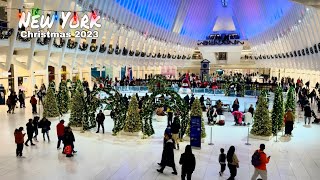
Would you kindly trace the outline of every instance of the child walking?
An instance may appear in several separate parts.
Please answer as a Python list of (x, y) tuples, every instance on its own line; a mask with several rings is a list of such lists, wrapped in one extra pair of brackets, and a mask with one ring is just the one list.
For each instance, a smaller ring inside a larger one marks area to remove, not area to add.
[(222, 147), (220, 150), (221, 155), (220, 153), (219, 157), (219, 161), (221, 168), (219, 174), (221, 177), (226, 168), (226, 153), (225, 155), (224, 150)]

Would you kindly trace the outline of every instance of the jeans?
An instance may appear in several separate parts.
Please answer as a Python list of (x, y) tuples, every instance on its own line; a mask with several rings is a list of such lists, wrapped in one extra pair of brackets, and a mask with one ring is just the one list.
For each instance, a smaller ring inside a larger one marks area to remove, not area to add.
[(221, 168), (220, 167), (220, 172), (223, 173), (224, 172), (226, 168), (226, 164), (220, 164)]
[(63, 142), (63, 136), (58, 136), (57, 149), (60, 148), (61, 142), (62, 140)]
[(251, 179), (252, 180), (256, 180), (259, 175), (261, 176), (262, 180), (267, 180), (267, 170), (262, 170), (255, 168), (254, 174), (253, 175)]
[(16, 156), (22, 156), (23, 146), (25, 144), (21, 143), (23, 144), (17, 144), (16, 151)]
[(98, 123), (98, 127), (97, 131), (98, 133), (100, 129), (100, 125), (101, 126), (104, 134), (104, 126), (103, 121), (102, 123)]
[(234, 180), (235, 176), (236, 178), (237, 173), (237, 169), (236, 165), (228, 164), (228, 167), (230, 171), (230, 178), (229, 176), (228, 180)]
[(181, 176), (181, 180), (185, 180), (186, 175), (187, 176), (187, 180), (191, 180), (192, 174), (192, 172), (186, 172), (182, 170)]
[(45, 133), (47, 136), (48, 141), (50, 141), (49, 135), (49, 131), (44, 131), (43, 134), (43, 139), (45, 142)]
[(306, 117), (304, 117), (305, 123), (306, 125), (307, 123), (307, 118), (308, 120), (308, 124), (310, 124), (311, 118), (311, 117), (304, 116)]
[(25, 145), (26, 143), (27, 145), (30, 140), (31, 144), (33, 144), (32, 140), (33, 136), (33, 133), (31, 134), (32, 133), (28, 134), (28, 138), (26, 142), (25, 141)]

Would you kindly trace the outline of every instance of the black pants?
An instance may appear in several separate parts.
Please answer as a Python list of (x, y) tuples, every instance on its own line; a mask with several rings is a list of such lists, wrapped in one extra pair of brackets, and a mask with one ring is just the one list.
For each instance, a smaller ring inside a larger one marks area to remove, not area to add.
[(234, 180), (235, 176), (236, 178), (237, 173), (237, 169), (236, 165), (234, 165), (228, 164), (228, 167), (230, 171), (230, 177), (226, 180)]
[[(175, 164), (172, 166), (173, 172), (177, 172), (176, 169)], [(162, 171), (164, 170), (166, 166), (164, 165), (162, 165), (160, 171), (164, 172)]]
[(187, 176), (187, 180), (191, 180), (192, 174), (192, 172), (187, 172), (183, 170), (182, 169), (181, 176), (181, 180), (185, 180), (186, 175)]
[(20, 108), (26, 107), (25, 106), (25, 102), (26, 101), (22, 100), (18, 102), (20, 102)]
[(30, 140), (31, 144), (33, 144), (32, 140), (33, 136), (33, 132), (32, 135), (30, 132), (28, 135), (28, 138), (26, 142), (25, 141), (25, 145), (26, 143), (27, 145)]
[(37, 126), (36, 128), (35, 126), (35, 130), (34, 134), (35, 133), (34, 137), (37, 141), (38, 130)]
[(37, 113), (37, 105), (36, 104), (32, 104), (32, 113)]
[(220, 164), (221, 167), (220, 172), (223, 173), (224, 172), (226, 168), (226, 164)]
[(21, 144), (17, 144), (16, 151), (16, 156), (22, 156), (23, 147), (23, 143)]
[(293, 129), (293, 121), (287, 121), (285, 124), (285, 134), (291, 135), (291, 133)]
[(57, 149), (60, 148), (61, 142), (62, 140), (63, 142), (63, 136), (58, 136)]
[(171, 126), (173, 118), (173, 112), (168, 112), (168, 120), (167, 125), (170, 126)]
[(100, 129), (100, 125), (102, 128), (104, 134), (104, 126), (103, 122), (101, 123), (98, 122), (98, 127), (97, 131), (98, 133)]

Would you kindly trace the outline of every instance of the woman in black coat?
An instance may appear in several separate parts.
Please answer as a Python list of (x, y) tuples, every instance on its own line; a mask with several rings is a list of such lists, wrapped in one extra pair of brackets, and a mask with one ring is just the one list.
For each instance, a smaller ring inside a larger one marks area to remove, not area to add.
[(196, 162), (194, 154), (192, 154), (192, 150), (190, 145), (187, 145), (185, 149), (185, 153), (181, 154), (180, 160), (179, 163), (180, 164), (182, 165), (182, 169), (181, 178), (183, 180), (185, 180), (185, 176), (187, 176), (187, 180), (191, 180), (191, 177), (193, 172), (195, 168)]
[(165, 146), (163, 150), (163, 154), (162, 158), (163, 158), (161, 162), (161, 169), (157, 169), (158, 172), (162, 173), (166, 166), (172, 167), (173, 171), (172, 174), (177, 175), (177, 173), (174, 160), (174, 143), (172, 139), (172, 135), (171, 134), (167, 135), (166, 133), (165, 137), (167, 140), (165, 144)]

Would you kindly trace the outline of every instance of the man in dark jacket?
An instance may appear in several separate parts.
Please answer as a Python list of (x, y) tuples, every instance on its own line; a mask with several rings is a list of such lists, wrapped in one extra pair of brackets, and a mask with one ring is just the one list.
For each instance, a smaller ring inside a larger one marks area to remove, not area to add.
[(312, 111), (310, 105), (310, 103), (308, 103), (304, 108), (304, 115), (305, 125), (307, 124), (307, 120), (308, 118), (308, 123), (310, 126), (310, 123), (312, 115)]
[(194, 154), (192, 154), (192, 150), (190, 145), (187, 145), (185, 149), (185, 152), (182, 154), (181, 155), (179, 162), (182, 166), (182, 170), (181, 177), (182, 180), (185, 180), (185, 176), (187, 176), (187, 180), (191, 180), (191, 176), (195, 168), (196, 164), (196, 162)]
[(163, 159), (161, 163), (161, 169), (157, 169), (158, 172), (162, 173), (166, 166), (172, 167), (173, 171), (172, 174), (177, 175), (177, 173), (174, 160), (174, 153), (173, 148), (174, 150), (174, 144), (172, 139), (172, 135), (166, 135), (166, 137), (167, 141), (163, 150)]
[(190, 100), (188, 95), (187, 94), (184, 98), (184, 102), (185, 100), (186, 105), (189, 105), (189, 100)]
[(179, 149), (179, 135), (180, 127), (179, 118), (177, 117), (175, 117), (173, 122), (171, 126), (171, 128), (172, 138), (174, 142), (177, 146), (178, 151)]
[(32, 119), (29, 119), (29, 121), (26, 125), (26, 127), (28, 138), (26, 142), (25, 143), (26, 146), (29, 146), (28, 143), (30, 141), (32, 146), (36, 145), (34, 144), (33, 144), (32, 140), (34, 131), (34, 127), (32, 121)]
[(96, 120), (98, 124), (98, 128), (96, 133), (99, 133), (100, 125), (102, 128), (104, 134), (104, 124), (105, 116), (102, 111), (101, 109), (97, 115)]

